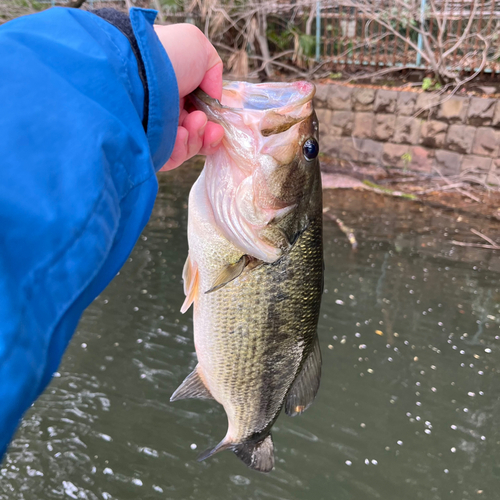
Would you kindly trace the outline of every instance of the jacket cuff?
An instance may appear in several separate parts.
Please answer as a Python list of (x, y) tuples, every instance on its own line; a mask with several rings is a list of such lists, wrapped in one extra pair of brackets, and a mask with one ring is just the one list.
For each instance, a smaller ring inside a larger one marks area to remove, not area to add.
[(130, 11), (130, 20), (144, 65), (149, 97), (148, 102), (146, 131), (154, 167), (157, 172), (164, 165), (171, 155), (176, 138), (179, 115), (179, 95), (176, 76), (174, 70), (166, 52), (153, 29), (153, 24), (157, 14), (156, 10), (133, 8)]

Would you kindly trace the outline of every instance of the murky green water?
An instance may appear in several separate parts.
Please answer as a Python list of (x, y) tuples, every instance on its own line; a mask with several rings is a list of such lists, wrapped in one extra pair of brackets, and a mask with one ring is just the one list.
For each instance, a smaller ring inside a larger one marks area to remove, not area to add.
[(187, 499), (220, 500), (251, 499), (324, 500), (498, 499), (500, 482), (500, 281), (498, 255), (486, 250), (455, 249), (442, 241), (457, 228), (456, 215), (420, 213), (413, 205), (368, 207), (364, 195), (338, 191), (328, 194), (339, 202), (333, 212), (356, 230), (360, 248), (355, 253), (334, 221), (325, 220), (326, 285), (319, 330), (323, 353), (323, 378), (318, 400), (303, 416), (292, 419), (282, 415), (275, 426), (276, 468), (269, 476), (248, 470), (230, 451), (198, 464), (196, 454), (221, 440), (227, 428), (223, 410), (215, 402), (193, 401), (169, 402), (169, 396), (195, 365), (191, 315), (178, 313), (183, 300), (181, 273), (186, 253), (186, 199), (194, 174), (187, 169), (165, 176), (153, 217), (123, 271), (86, 312), (55, 380), (27, 415), (0, 470), (0, 500), (97, 499)]

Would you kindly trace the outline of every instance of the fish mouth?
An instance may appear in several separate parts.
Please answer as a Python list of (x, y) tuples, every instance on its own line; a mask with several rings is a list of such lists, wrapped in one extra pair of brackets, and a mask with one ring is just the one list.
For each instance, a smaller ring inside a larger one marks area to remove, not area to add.
[(315, 85), (307, 81), (289, 82), (276, 82), (255, 84), (237, 81), (233, 82), (225, 81), (223, 84), (222, 97), (220, 101), (209, 96), (198, 87), (191, 95), (191, 100), (195, 108), (199, 109), (205, 112), (210, 120), (221, 124), (229, 135), (230, 122), (236, 125), (239, 116), (240, 124), (237, 128), (253, 128), (258, 136), (266, 137), (282, 133), (311, 116), (313, 112), (313, 99), (316, 90)]
[(257, 84), (253, 84), (245, 82), (238, 82), (224, 81), (223, 86), (222, 97), (220, 101), (210, 97), (198, 87), (192, 94), (195, 97), (211, 108), (238, 112), (247, 111), (260, 111), (279, 110), (283, 112), (283, 108), (290, 110), (304, 105), (313, 99), (316, 90), (314, 84), (306, 81), (290, 82), (274, 82)]

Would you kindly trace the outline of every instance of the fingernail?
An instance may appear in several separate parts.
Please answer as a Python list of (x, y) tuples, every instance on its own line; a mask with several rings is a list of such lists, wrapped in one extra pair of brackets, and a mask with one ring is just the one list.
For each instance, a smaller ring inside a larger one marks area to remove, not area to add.
[(205, 132), (206, 124), (204, 125), (200, 128), (198, 133), (199, 137), (203, 137)]
[(221, 143), (222, 139), (222, 136), (221, 138), (211, 144), (210, 145), (211, 148), (216, 148)]

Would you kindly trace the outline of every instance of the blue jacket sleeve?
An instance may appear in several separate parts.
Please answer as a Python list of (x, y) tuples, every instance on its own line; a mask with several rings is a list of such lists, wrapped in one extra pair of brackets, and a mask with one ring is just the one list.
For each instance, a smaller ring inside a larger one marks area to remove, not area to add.
[(150, 215), (157, 191), (156, 172), (170, 156), (175, 139), (179, 110), (177, 83), (171, 64), (152, 27), (156, 12), (148, 10), (131, 9), (130, 19), (144, 65), (148, 91), (146, 133), (143, 124), (145, 90), (139, 75), (137, 60), (126, 37), (110, 23), (91, 13), (74, 9), (55, 8), (18, 19), (0, 26), (0, 198), (0, 460), (22, 415), (47, 385), (58, 365), (83, 311), (111, 280), (126, 260)]

